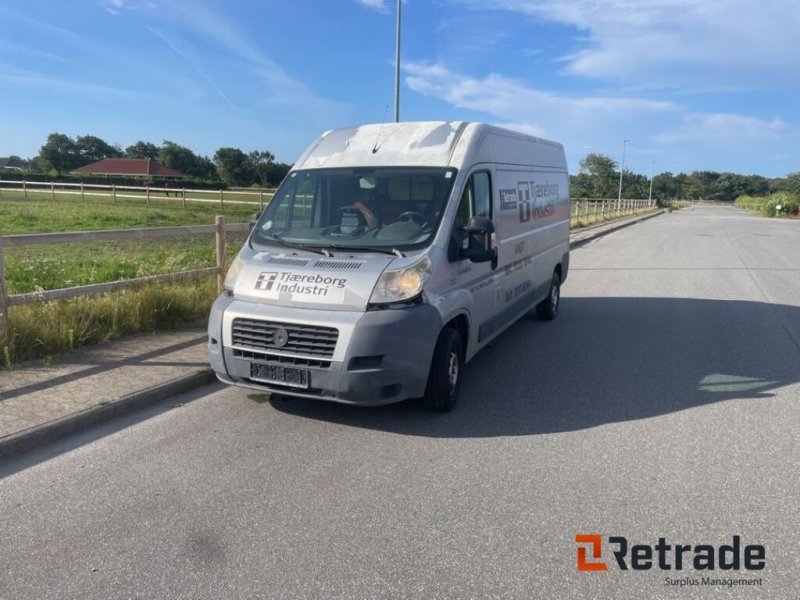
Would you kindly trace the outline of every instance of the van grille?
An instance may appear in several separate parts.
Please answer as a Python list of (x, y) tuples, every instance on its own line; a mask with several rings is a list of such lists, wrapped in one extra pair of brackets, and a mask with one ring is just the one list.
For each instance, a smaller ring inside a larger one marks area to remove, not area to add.
[(234, 348), (232, 352), (234, 357), (246, 360), (270, 363), (276, 363), (282, 365), (287, 365), (297, 367), (306, 367), (328, 369), (331, 364), (330, 360), (307, 358), (295, 356), (287, 356)]
[[(295, 354), (309, 357), (332, 358), (338, 337), (338, 329), (314, 325), (302, 325), (242, 318), (234, 318), (232, 326), (232, 345), (239, 348), (245, 348), (259, 350), (271, 350), (283, 353)], [(288, 335), (288, 341), (282, 346), (276, 345), (274, 340), (275, 332), (280, 328), (284, 329)]]

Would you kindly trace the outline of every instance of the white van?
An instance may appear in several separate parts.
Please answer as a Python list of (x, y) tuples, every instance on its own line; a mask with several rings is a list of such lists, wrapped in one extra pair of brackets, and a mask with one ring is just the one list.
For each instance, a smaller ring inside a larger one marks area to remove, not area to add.
[(222, 382), (279, 394), (363, 405), (379, 405), (420, 397), (427, 409), (450, 411), (458, 400), (463, 365), (491, 340), (534, 307), (541, 318), (554, 319), (558, 312), (561, 284), (566, 280), (569, 263), (569, 182), (564, 151), (561, 144), (483, 124), (460, 122), (410, 122), (370, 125), (327, 131), (300, 157), (259, 218), (227, 274), (224, 293), (214, 302), (209, 319), (209, 361)]

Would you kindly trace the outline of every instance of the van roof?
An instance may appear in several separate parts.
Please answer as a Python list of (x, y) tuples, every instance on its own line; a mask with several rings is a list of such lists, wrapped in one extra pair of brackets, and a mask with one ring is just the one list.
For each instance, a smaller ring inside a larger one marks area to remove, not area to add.
[(293, 170), (304, 169), (370, 166), (430, 166), (462, 168), (481, 163), (498, 163), (528, 165), (567, 169), (563, 147), (555, 142), (485, 124), (456, 121), (369, 124), (327, 131), (314, 142), (295, 163)]

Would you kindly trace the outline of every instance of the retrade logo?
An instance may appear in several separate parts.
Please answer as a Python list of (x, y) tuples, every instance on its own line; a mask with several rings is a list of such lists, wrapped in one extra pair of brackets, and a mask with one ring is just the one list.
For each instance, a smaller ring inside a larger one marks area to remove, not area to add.
[(718, 546), (710, 544), (689, 544), (669, 543), (665, 537), (659, 537), (656, 544), (630, 544), (625, 536), (608, 536), (605, 541), (610, 549), (609, 563), (603, 560), (603, 536), (599, 534), (576, 534), (575, 539), (577, 546), (577, 571), (609, 571), (609, 564), (616, 564), (619, 570), (626, 571), (630, 570), (639, 571), (655, 569), (664, 571), (690, 569), (698, 571), (713, 571), (717, 569), (725, 571), (760, 571), (766, 567), (766, 548), (759, 544), (743, 544), (739, 535), (733, 535), (730, 543), (725, 543)]
[(577, 569), (580, 571), (607, 571), (609, 567), (602, 561), (598, 561), (602, 556), (602, 536), (598, 534), (576, 534), (575, 539), (576, 543), (581, 544), (589, 544), (591, 548), (591, 555), (595, 562), (590, 562), (587, 558), (587, 546), (579, 546), (577, 550)]

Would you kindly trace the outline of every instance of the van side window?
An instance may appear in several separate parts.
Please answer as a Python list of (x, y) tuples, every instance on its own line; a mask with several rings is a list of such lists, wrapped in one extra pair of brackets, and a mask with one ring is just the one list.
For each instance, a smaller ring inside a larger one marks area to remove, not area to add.
[(472, 216), (479, 216), (491, 218), (492, 214), (491, 205), (491, 186), (489, 172), (477, 172), (472, 174), (465, 187), (460, 201), (455, 221), (456, 226), (466, 226)]
[(471, 179), (473, 191), (473, 204), (474, 208), (473, 212), (473, 216), (479, 216), (491, 218), (491, 189), (489, 173), (485, 172), (477, 172), (472, 175)]
[(467, 239), (461, 228), (466, 226), (474, 215), (491, 218), (491, 189), (490, 176), (488, 172), (481, 171), (472, 174), (466, 184), (460, 200), (455, 219), (453, 235), (460, 247), (466, 247)]

